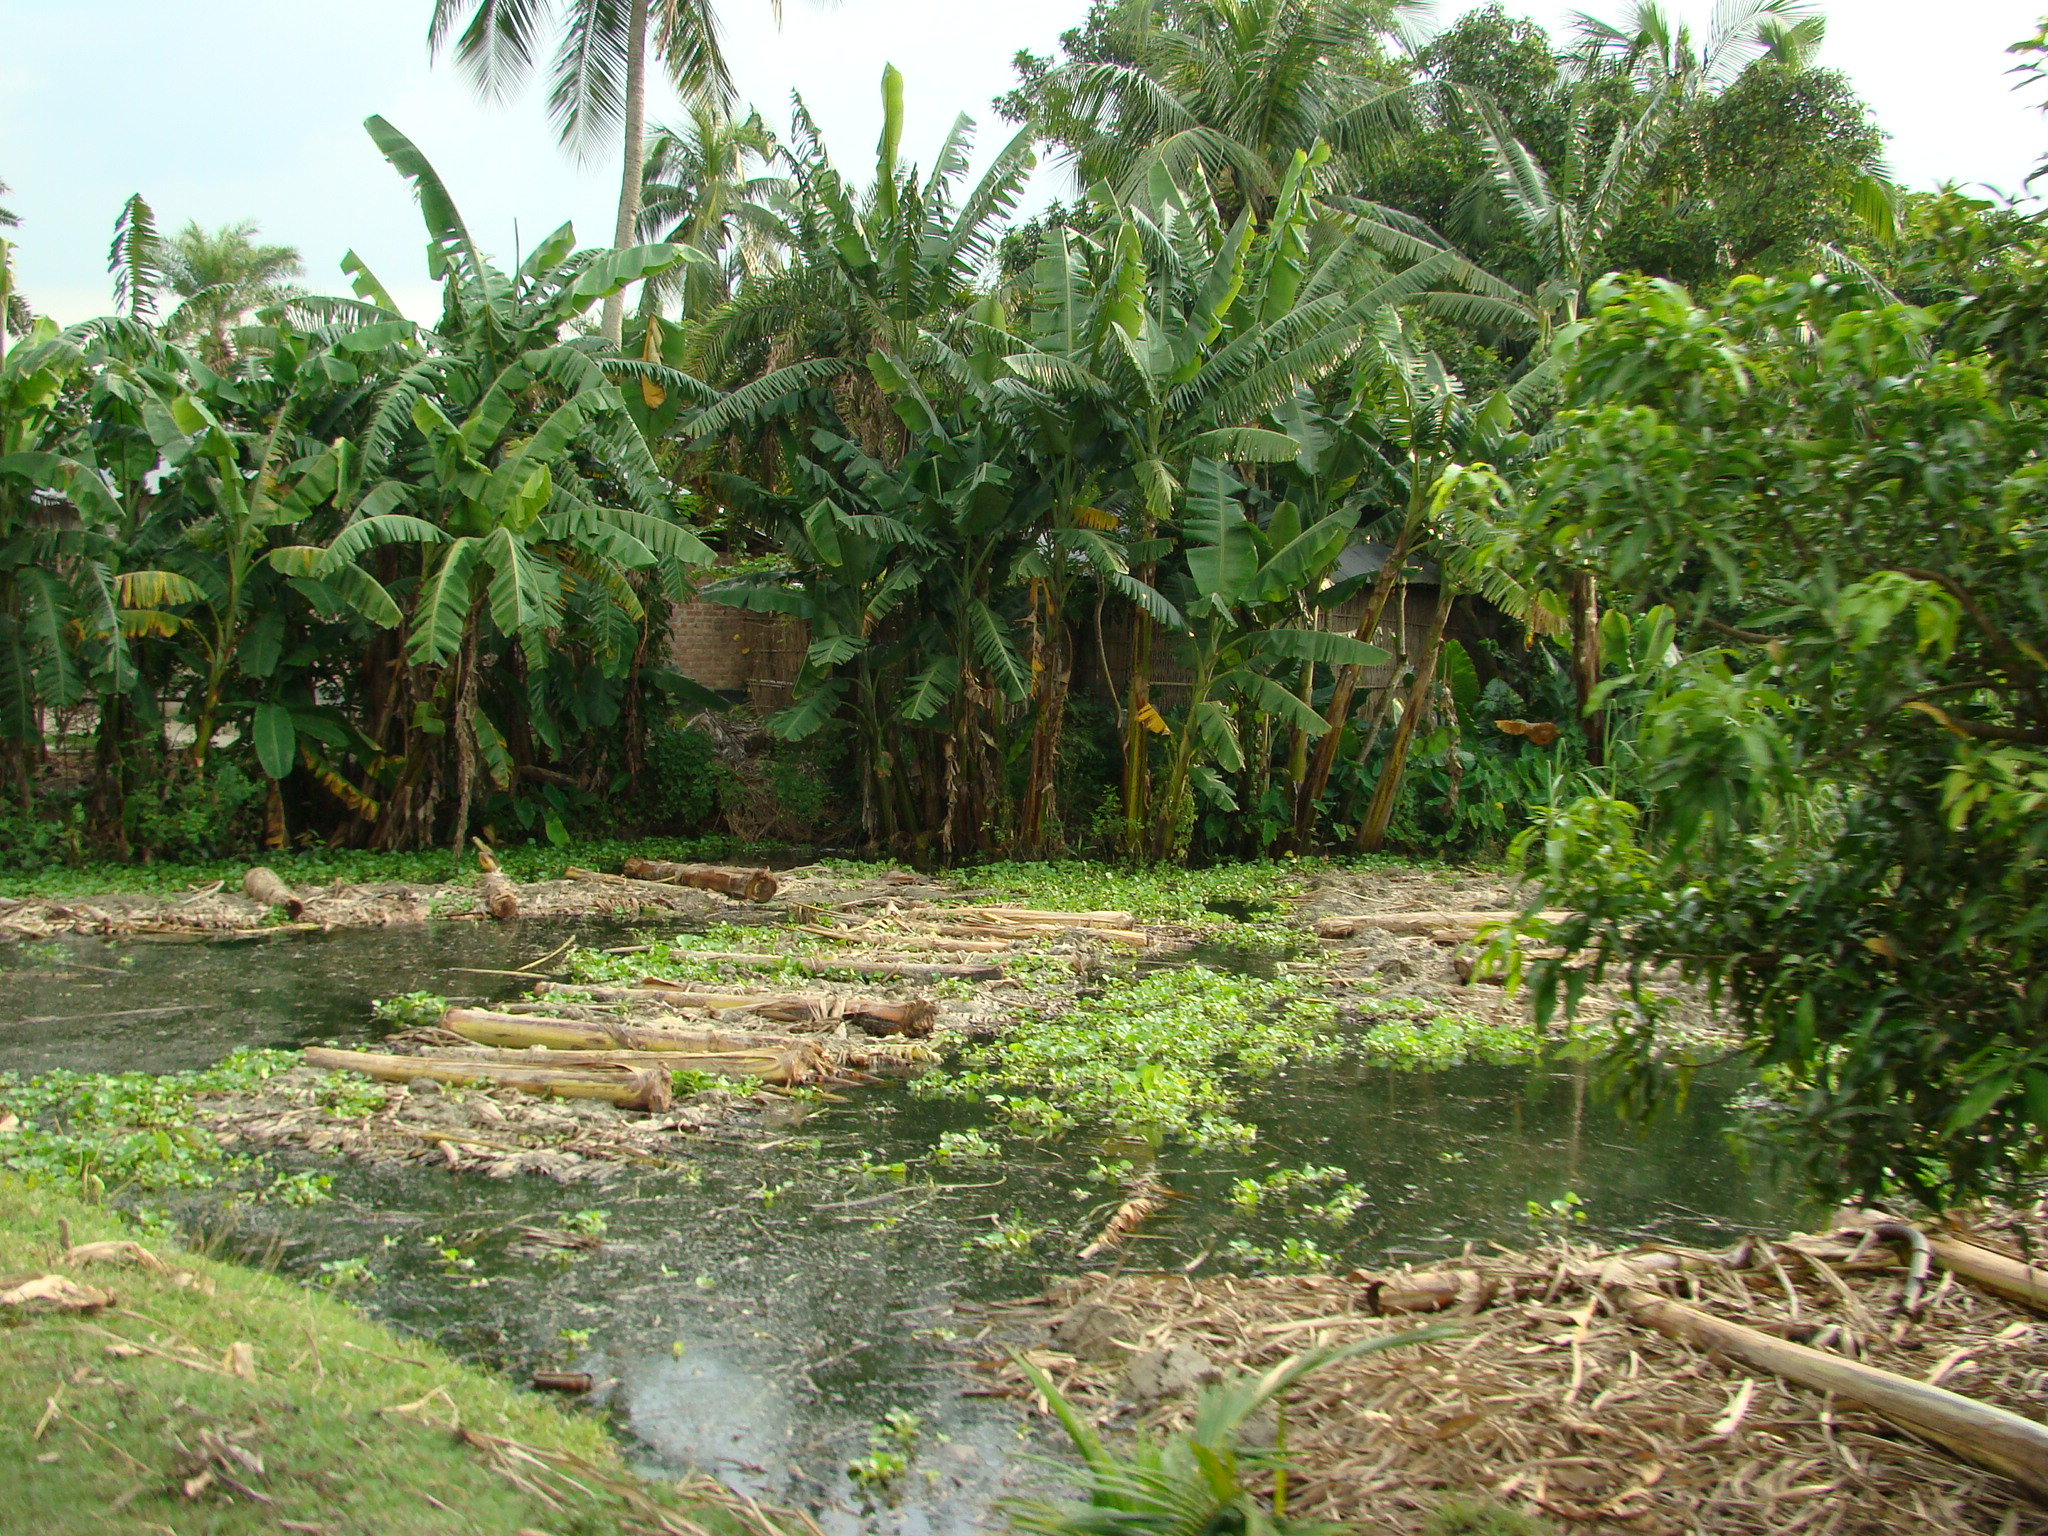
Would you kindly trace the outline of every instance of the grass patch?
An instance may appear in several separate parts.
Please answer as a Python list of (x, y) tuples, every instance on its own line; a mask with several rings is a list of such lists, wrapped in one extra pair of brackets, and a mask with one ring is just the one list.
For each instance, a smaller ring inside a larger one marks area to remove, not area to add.
[[(604, 1536), (663, 1528), (626, 1502), (638, 1498), (728, 1533), (739, 1528), (720, 1511), (697, 1505), (669, 1486), (631, 1481), (603, 1429), (454, 1361), (422, 1341), (399, 1337), (339, 1303), (262, 1272), (163, 1250), (173, 1274), (95, 1265), (76, 1277), (116, 1293), (117, 1307), (91, 1317), (51, 1313), (0, 1320), (0, 1505), (7, 1529), (53, 1536), (179, 1531), (231, 1536), (293, 1528), (342, 1536), (451, 1536), (530, 1529)], [(61, 1271), (60, 1217), (74, 1243), (132, 1235), (106, 1213), (0, 1175), (0, 1278)], [(547, 1471), (523, 1470), (566, 1501), (552, 1508), (493, 1469), (491, 1444), (458, 1439), (452, 1425), (588, 1464), (591, 1496), (579, 1496)], [(237, 1344), (253, 1347), (253, 1378), (133, 1350), (146, 1348), (205, 1362), (223, 1362)]]

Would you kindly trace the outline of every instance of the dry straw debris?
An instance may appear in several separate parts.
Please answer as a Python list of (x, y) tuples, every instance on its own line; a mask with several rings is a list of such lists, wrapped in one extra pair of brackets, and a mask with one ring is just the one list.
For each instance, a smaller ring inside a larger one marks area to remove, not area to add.
[[(2016, 1486), (1860, 1407), (1669, 1339), (1630, 1319), (1603, 1285), (1618, 1258), (1636, 1267), (1655, 1251), (1664, 1294), (1725, 1319), (1966, 1395), (2037, 1421), (2048, 1378), (2048, 1319), (1939, 1269), (1923, 1296), (1909, 1282), (1907, 1251), (1848, 1233), (1747, 1244), (1722, 1256), (1668, 1248), (1619, 1255), (1581, 1244), (1465, 1256), (1429, 1272), (1245, 1278), (1123, 1273), (1064, 1282), (1012, 1315), (1047, 1326), (1022, 1353), (1106, 1430), (1169, 1430), (1186, 1417), (1188, 1398), (1148, 1405), (1130, 1385), (1130, 1365), (1155, 1351), (1190, 1348), (1223, 1370), (1269, 1366), (1293, 1353), (1413, 1328), (1421, 1310), (1458, 1321), (1464, 1332), (1448, 1342), (1345, 1360), (1307, 1379), (1285, 1407), (1293, 1516), (1342, 1522), (1360, 1532), (1422, 1533), (1447, 1498), (1486, 1496), (1566, 1531), (1716, 1536), (1764, 1532), (1851, 1536), (1937, 1531), (2003, 1536), (2048, 1530), (2048, 1517)], [(2036, 1209), (1976, 1221), (1967, 1240), (2019, 1260), (2048, 1251), (2048, 1227)], [(1007, 1392), (1035, 1395), (1013, 1362), (990, 1362)]]

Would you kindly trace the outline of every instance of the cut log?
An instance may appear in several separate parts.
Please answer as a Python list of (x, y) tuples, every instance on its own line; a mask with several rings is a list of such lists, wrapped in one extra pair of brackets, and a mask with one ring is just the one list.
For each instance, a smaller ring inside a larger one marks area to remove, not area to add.
[(1471, 1269), (1398, 1275), (1368, 1283), (1367, 1302), (1373, 1312), (1383, 1315), (1438, 1311), (1457, 1306), (1474, 1313), (1494, 1300), (1496, 1281)]
[(706, 889), (756, 902), (767, 902), (776, 895), (780, 883), (767, 869), (745, 869), (711, 865), (628, 858), (621, 871), (627, 878)]
[(1004, 975), (1000, 965), (957, 965), (870, 961), (818, 957), (727, 952), (689, 951), (688, 959), (756, 969), (779, 969), (789, 964), (810, 974), (821, 975), (841, 973), (877, 978), (947, 978), (973, 980), (997, 980)]
[(2048, 1426), (1950, 1391), (1733, 1323), (1623, 1281), (1609, 1285), (1607, 1294), (1629, 1318), (1670, 1337), (1819, 1391), (1852, 1399), (1920, 1437), (1939, 1443), (1967, 1460), (2015, 1480), (2039, 1501), (2048, 1502)]
[(480, 892), (485, 907), (493, 918), (500, 921), (515, 919), (519, 916), (519, 902), (515, 887), (503, 874), (494, 870), (482, 873), (479, 884)]
[(245, 895), (267, 907), (282, 907), (292, 921), (298, 921), (303, 915), (306, 905), (269, 867), (257, 866), (247, 871), (243, 881)]
[(301, 1053), (306, 1065), (328, 1070), (350, 1070), (386, 1082), (408, 1082), (422, 1077), (447, 1084), (508, 1086), (532, 1093), (605, 1100), (622, 1107), (652, 1111), (666, 1110), (672, 1102), (670, 1076), (663, 1070), (619, 1067), (562, 1067), (483, 1061), (460, 1061), (312, 1047)]
[(501, 873), (493, 852), (481, 839), (471, 839), (478, 853), (480, 873), (479, 889), (486, 909), (494, 919), (502, 921), (518, 918), (519, 904), (516, 890), (510, 881)]

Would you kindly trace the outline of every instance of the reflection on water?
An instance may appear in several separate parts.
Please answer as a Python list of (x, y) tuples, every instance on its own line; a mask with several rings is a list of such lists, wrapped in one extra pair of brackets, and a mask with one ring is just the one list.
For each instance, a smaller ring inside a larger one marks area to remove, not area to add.
[[(1021, 1476), (1014, 1417), (971, 1391), (974, 1328), (950, 1304), (1023, 1295), (1065, 1271), (1120, 1197), (1097, 1161), (1150, 1157), (1143, 1143), (1014, 1141), (974, 1106), (927, 1103), (890, 1084), (789, 1119), (763, 1147), (708, 1143), (686, 1169), (636, 1172), (602, 1189), (334, 1165), (336, 1201), (309, 1209), (263, 1207), (239, 1216), (250, 1252), (281, 1246), (285, 1270), (312, 1276), (322, 1262), (361, 1257), (378, 1278), (360, 1299), (387, 1320), (519, 1377), (538, 1366), (587, 1369), (606, 1383), (597, 1397), (633, 1453), (653, 1471), (699, 1466), (750, 1492), (814, 1506), (831, 1531), (963, 1532), (988, 1527), (988, 1503)], [(1639, 1139), (1618, 1127), (1578, 1067), (1466, 1067), (1426, 1076), (1342, 1063), (1291, 1072), (1249, 1090), (1241, 1111), (1260, 1133), (1251, 1150), (1164, 1154), (1159, 1172), (1180, 1196), (1130, 1244), (1128, 1263), (1213, 1270), (1228, 1265), (1233, 1241), (1267, 1247), (1304, 1235), (1344, 1265), (1456, 1255), (1467, 1241), (1527, 1242), (1531, 1207), (1578, 1194), (1591, 1237), (1641, 1233), (1723, 1242), (1734, 1228), (1785, 1223), (1791, 1199), (1761, 1171), (1742, 1168), (1720, 1136), (1737, 1078), (1704, 1075), (1686, 1106)], [(552, 951), (573, 930), (463, 925), (217, 946), (37, 946), (12, 958), (0, 1018), (0, 1069), (195, 1067), (236, 1046), (367, 1036), (370, 999), (412, 989), (500, 997), (523, 983), (476, 971), (509, 970)], [(1225, 1198), (1233, 1179), (1309, 1163), (1339, 1167), (1367, 1196), (1341, 1228), (1286, 1210), (1245, 1213)], [(845, 1469), (889, 1411), (919, 1415), (917, 1452), (893, 1499), (868, 1510)], [(603, 1211), (606, 1245), (570, 1260), (518, 1248), (521, 1227), (552, 1227), (577, 1210)], [(929, 1155), (942, 1132), (973, 1128), (1005, 1144), (1001, 1161), (936, 1165)], [(576, 928), (582, 939), (618, 943), (618, 924)]]

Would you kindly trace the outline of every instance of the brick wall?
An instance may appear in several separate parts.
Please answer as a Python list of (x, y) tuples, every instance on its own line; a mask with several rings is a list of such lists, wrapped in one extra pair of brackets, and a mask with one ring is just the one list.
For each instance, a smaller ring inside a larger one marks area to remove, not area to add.
[(807, 625), (786, 615), (755, 613), (700, 599), (679, 607), (673, 614), (669, 634), (669, 657), (676, 670), (704, 686), (730, 692), (745, 691), (753, 704), (778, 707), (785, 702), (808, 643)]

